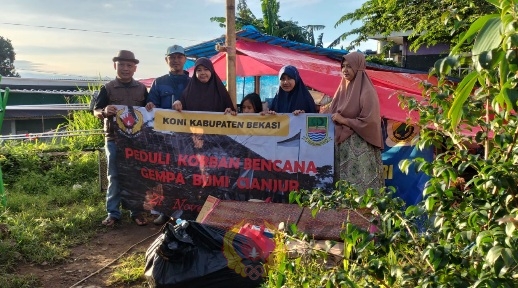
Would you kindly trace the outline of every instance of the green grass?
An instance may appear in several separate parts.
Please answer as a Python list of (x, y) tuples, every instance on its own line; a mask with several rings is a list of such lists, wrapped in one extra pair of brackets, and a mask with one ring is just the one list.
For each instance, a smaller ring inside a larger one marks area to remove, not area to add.
[[(94, 234), (98, 225), (99, 215), (104, 215), (104, 197), (97, 191), (98, 196), (76, 202), (63, 200), (52, 195), (42, 195), (37, 197), (37, 202), (30, 202), (34, 196), (7, 194), (8, 202), (8, 209), (0, 220), (8, 226), (11, 238), (16, 244), (15, 248), (25, 260), (40, 264), (44, 262), (51, 263), (59, 263), (68, 256), (68, 247), (82, 243)], [(12, 213), (10, 207), (11, 200), (13, 205)], [(66, 189), (56, 189), (66, 193)]]
[[(108, 280), (108, 285), (123, 284), (137, 284), (142, 283), (145, 279), (144, 275), (145, 259), (145, 253), (139, 252), (141, 253), (134, 253), (130, 255), (119, 260), (119, 264), (115, 268), (111, 276)], [(146, 285), (141, 287), (147, 287)]]
[(33, 275), (25, 275), (21, 276), (17, 275), (0, 275), (0, 287), (5, 288), (30, 288), (39, 287), (41, 286), (41, 282)]
[[(11, 169), (7, 173), (7, 178), (17, 179), (6, 185), (6, 191), (7, 205), (0, 214), (0, 223), (4, 231), (0, 236), (0, 287), (38, 287), (37, 279), (31, 276), (16, 276), (11, 274), (15, 269), (16, 265), (22, 261), (37, 264), (45, 263), (50, 265), (64, 262), (70, 254), (70, 248), (89, 240), (97, 231), (99, 222), (105, 213), (104, 209), (104, 193), (99, 191), (97, 153), (72, 153), (66, 156), (53, 157), (33, 157), (25, 154), (24, 159), (33, 159), (27, 162), (19, 161), (15, 153), (6, 153), (10, 158), (3, 163), (12, 163), (15, 168), (27, 172), (23, 173)], [(10, 173), (19, 175), (10, 178)], [(29, 163), (34, 161), (38, 163)]]
[[(46, 141), (39, 140), (25, 141), (5, 141), (0, 147), (0, 165), (2, 172), (7, 203), (6, 207), (0, 206), (0, 288), (38, 287), (42, 285), (34, 275), (12, 275), (16, 268), (21, 262), (52, 265), (65, 262), (70, 254), (70, 248), (89, 241), (99, 229), (99, 223), (105, 215), (105, 195), (99, 190), (98, 173), (99, 153), (83, 151), (103, 147), (104, 143), (103, 135), (74, 136), (57, 138)], [(88, 130), (102, 128), (102, 122), (89, 111), (77, 111), (68, 117), (66, 131)], [(80, 96), (72, 102), (89, 103), (90, 96)], [(90, 91), (99, 90), (100, 84), (94, 84), (89, 87)]]

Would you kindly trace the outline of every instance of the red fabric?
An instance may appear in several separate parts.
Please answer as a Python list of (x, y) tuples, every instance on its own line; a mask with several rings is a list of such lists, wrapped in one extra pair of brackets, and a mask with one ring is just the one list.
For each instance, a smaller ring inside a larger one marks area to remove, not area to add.
[(437, 81), (435, 77), (429, 78), (427, 74), (418, 74), (400, 73), (396, 73), (384, 71), (379, 71), (371, 70), (367, 69), (367, 73), (375, 85), (402, 91), (418, 95), (421, 95), (422, 90), (419, 84), (422, 81), (427, 81), (434, 85), (437, 85)]
[[(320, 91), (328, 95), (333, 95), (340, 81), (340, 63), (325, 56), (316, 55), (294, 51), (289, 49), (265, 43), (240, 40), (236, 42), (237, 53), (236, 58), (236, 76), (255, 76), (270, 75), (277, 76), (280, 68), (286, 65), (292, 65), (296, 67), (300, 74), (305, 84), (316, 90)], [(221, 52), (211, 58), (214, 64), (215, 70), (222, 80), (226, 80), (226, 60), (225, 53)]]
[(150, 88), (152, 84), (152, 82), (156, 79), (154, 78), (148, 78), (144, 79), (138, 79), (138, 81), (142, 83), (148, 88)]

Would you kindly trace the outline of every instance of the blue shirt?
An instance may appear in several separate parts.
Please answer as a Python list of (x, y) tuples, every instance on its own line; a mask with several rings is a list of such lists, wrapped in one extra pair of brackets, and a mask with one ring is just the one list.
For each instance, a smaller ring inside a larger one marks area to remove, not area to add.
[(186, 87), (190, 79), (188, 71), (184, 71), (184, 73), (180, 75), (172, 74), (170, 73), (159, 77), (154, 80), (151, 86), (146, 103), (152, 102), (157, 108), (172, 109), (172, 103), (175, 101), (180, 99), (183, 91)]

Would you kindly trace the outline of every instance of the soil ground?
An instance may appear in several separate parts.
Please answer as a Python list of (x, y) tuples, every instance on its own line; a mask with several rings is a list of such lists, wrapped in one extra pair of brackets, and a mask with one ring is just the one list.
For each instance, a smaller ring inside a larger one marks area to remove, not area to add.
[(132, 285), (116, 285), (108, 286), (107, 281), (114, 268), (118, 263), (113, 263), (98, 273), (79, 283), (77, 283), (121, 256), (124, 252), (128, 251), (123, 257), (135, 252), (145, 252), (151, 243), (158, 237), (161, 226), (157, 226), (152, 223), (153, 218), (149, 217), (147, 226), (138, 226), (134, 223), (127, 220), (120, 222), (116, 227), (110, 228), (101, 228), (97, 236), (85, 244), (72, 248), (68, 262), (54, 266), (46, 265), (21, 265), (16, 273), (21, 274), (32, 274), (39, 278), (44, 288), (78, 287), (83, 288), (112, 287), (116, 288), (123, 287), (147, 287), (146, 282)]

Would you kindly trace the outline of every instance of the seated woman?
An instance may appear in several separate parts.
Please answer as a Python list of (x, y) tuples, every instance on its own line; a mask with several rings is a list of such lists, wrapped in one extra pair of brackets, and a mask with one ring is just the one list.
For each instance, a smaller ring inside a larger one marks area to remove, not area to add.
[(249, 93), (243, 98), (241, 103), (240, 105), (241, 109), (241, 113), (259, 113), (263, 112), (263, 108), (262, 103), (260, 97), (257, 93)]
[(215, 72), (212, 62), (207, 58), (202, 57), (196, 60), (194, 69), (195, 73), (195, 77), (192, 77), (182, 94), (181, 98), (173, 103), (173, 109), (181, 112), (182, 110), (197, 111), (223, 112), (228, 113), (235, 114), (234, 105), (229, 94), (218, 75)]
[(301, 78), (297, 69), (294, 66), (288, 65), (281, 68), (279, 72), (279, 76), (280, 84), (277, 92), (272, 102), (272, 108), (271, 106), (267, 114), (286, 113), (292, 113), (297, 116), (300, 113), (316, 113), (315, 103), (313, 98)]
[(377, 93), (369, 77), (366, 73), (366, 61), (363, 54), (355, 52), (344, 55), (341, 63), (342, 79), (333, 99), (330, 108), (331, 118), (335, 125), (335, 173), (335, 180), (346, 180), (362, 194), (369, 188), (377, 190), (384, 186), (381, 152), (383, 145), (381, 126), (380, 107)]

